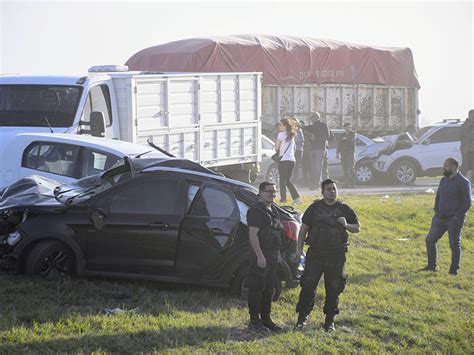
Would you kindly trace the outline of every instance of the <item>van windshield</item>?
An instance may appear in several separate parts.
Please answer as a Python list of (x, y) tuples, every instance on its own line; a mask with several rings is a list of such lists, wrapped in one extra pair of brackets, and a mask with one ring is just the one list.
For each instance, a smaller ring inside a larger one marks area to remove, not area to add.
[(75, 115), (83, 87), (77, 86), (49, 85), (0, 85), (0, 126), (23, 126), (46, 127), (68, 127), (72, 126)]

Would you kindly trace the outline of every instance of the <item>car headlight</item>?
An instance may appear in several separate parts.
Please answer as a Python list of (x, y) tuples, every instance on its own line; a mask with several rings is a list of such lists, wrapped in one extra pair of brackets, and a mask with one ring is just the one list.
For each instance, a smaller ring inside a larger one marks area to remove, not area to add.
[(11, 246), (13, 246), (17, 244), (21, 239), (22, 238), (21, 234), (17, 231), (13, 231), (15, 232), (10, 233), (7, 239), (7, 244)]

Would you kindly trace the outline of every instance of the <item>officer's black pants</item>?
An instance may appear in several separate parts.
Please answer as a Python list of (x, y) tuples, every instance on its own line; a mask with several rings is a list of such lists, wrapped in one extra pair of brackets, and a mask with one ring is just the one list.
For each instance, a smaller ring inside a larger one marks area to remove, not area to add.
[(325, 302), (323, 312), (329, 316), (333, 316), (339, 313), (338, 305), (339, 301), (339, 296), (344, 290), (346, 282), (345, 266), (346, 256), (344, 251), (326, 253), (316, 252), (310, 247), (306, 255), (305, 264), (305, 269), (300, 281), (301, 290), (296, 310), (300, 315), (308, 315), (312, 310), (314, 306), (316, 291), (320, 278), (324, 273), (324, 279), (326, 294)]
[(266, 259), (266, 268), (263, 269), (258, 267), (255, 254), (251, 252), (249, 271), (247, 282), (248, 290), (248, 304), (250, 316), (252, 318), (258, 317), (260, 315), (269, 315), (271, 311), (271, 305), (274, 287), (276, 281), (278, 257), (278, 251), (274, 250), (265, 250), (264, 255)]

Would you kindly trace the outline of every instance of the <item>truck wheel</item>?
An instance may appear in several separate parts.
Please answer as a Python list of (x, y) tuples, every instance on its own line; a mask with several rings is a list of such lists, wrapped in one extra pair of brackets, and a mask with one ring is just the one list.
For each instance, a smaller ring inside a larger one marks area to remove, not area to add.
[(417, 177), (417, 167), (412, 163), (408, 161), (402, 161), (397, 163), (393, 170), (393, 176), (396, 182), (400, 184), (406, 185), (414, 183)]
[(273, 183), (277, 186), (279, 186), (279, 177), (278, 164), (272, 163), (274, 164), (271, 164), (267, 171), (266, 175), (265, 180)]
[(40, 276), (46, 278), (58, 278), (75, 273), (75, 256), (72, 250), (62, 242), (49, 240), (41, 242), (34, 247), (27, 258), (25, 269), (25, 274), (32, 276)]
[(355, 173), (356, 181), (361, 184), (368, 184), (373, 182), (374, 180), (374, 171), (371, 165), (366, 163), (362, 163), (355, 166)]

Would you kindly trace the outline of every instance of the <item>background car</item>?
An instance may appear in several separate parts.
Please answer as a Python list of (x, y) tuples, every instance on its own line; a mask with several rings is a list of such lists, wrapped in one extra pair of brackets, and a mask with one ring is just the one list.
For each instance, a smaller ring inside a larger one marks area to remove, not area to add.
[(401, 134), (392, 142), (388, 148), (382, 151), (372, 165), (379, 173), (389, 177), (395, 182), (399, 184), (412, 184), (420, 176), (438, 176), (442, 174), (442, 169), (444, 161), (450, 157), (455, 157), (462, 165), (462, 156), (460, 150), (460, 133), (462, 122), (459, 120), (445, 120), (445, 121), (421, 128), (414, 137), (407, 133)]
[[(366, 184), (371, 183), (375, 180), (375, 171), (371, 163), (369, 158), (377, 155), (379, 151), (387, 147), (389, 143), (382, 139), (374, 140), (357, 133), (355, 159), (356, 178), (358, 183)], [(266, 136), (262, 136), (262, 155), (261, 170), (256, 181), (257, 183), (265, 180), (275, 182), (278, 187), (279, 182), (278, 165), (270, 158), (274, 153), (274, 142)], [(336, 159), (336, 154), (337, 142), (345, 130), (339, 129), (331, 129), (334, 139), (329, 141), (328, 156), (328, 164), (329, 176), (332, 178), (343, 178), (343, 173), (342, 167), (340, 159)], [(300, 169), (298, 177), (302, 178), (302, 173)]]
[(127, 155), (134, 156), (141, 154), (151, 157), (166, 157), (164, 153), (158, 151), (154, 148), (122, 141), (79, 135), (52, 133), (20, 133), (7, 143), (0, 146), (0, 173), (0, 189), (13, 183), (21, 178), (35, 174), (63, 182), (72, 182), (78, 179), (105, 171)]
[[(254, 187), (221, 176), (191, 161), (171, 158), (156, 159), (126, 158), (122, 164), (101, 174), (79, 180), (75, 183), (61, 186), (37, 176), (23, 179), (5, 189), (0, 198), (0, 238), (0, 258), (5, 268), (28, 274), (45, 276), (71, 274), (154, 280), (228, 288), (234, 293), (240, 293), (245, 289), (250, 249), (246, 216), (249, 206), (259, 198)], [(278, 267), (278, 281), (275, 286), (275, 295), (279, 294), (283, 281), (287, 287), (296, 287), (301, 266), (295, 259), (296, 242), (300, 224), (298, 213), (278, 207), (284, 230), (282, 237), (282, 258)]]

